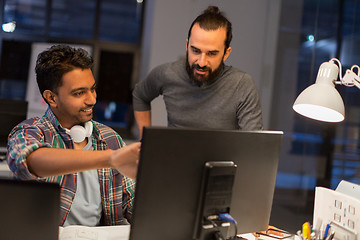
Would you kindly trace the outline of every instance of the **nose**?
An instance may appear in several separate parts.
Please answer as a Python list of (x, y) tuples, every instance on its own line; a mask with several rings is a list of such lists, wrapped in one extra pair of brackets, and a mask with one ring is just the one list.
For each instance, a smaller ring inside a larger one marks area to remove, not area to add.
[(197, 64), (201, 67), (205, 67), (207, 64), (207, 58), (205, 53), (202, 53), (201, 55), (200, 53)]
[(95, 89), (94, 91), (90, 91), (87, 96), (86, 100), (86, 104), (91, 105), (95, 105), (96, 101), (96, 99), (97, 95)]

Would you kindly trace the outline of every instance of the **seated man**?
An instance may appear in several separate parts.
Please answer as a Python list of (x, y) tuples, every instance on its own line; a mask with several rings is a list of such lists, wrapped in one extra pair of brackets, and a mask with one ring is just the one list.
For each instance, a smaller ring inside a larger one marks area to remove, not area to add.
[(16, 126), (10, 133), (7, 148), (7, 161), (10, 169), (17, 178), (23, 180), (35, 180), (60, 183), (61, 188), (59, 225), (64, 226), (77, 224), (89, 226), (126, 224), (131, 219), (134, 195), (135, 182), (140, 148), (140, 143), (134, 143), (126, 146), (123, 140), (114, 130), (98, 122), (92, 120), (94, 106), (96, 102), (96, 84), (91, 69), (93, 61), (86, 51), (63, 45), (56, 45), (39, 54), (36, 64), (36, 80), (42, 96), (48, 105), (48, 109), (41, 118), (37, 117), (26, 120)]

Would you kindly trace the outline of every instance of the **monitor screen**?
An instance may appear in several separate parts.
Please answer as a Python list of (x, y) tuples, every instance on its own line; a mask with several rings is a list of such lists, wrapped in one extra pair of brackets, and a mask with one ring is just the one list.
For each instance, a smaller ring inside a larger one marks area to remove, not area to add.
[(0, 127), (1, 125), (0, 132), (0, 147), (1, 147), (5, 148), (7, 144), (7, 139), (10, 132), (15, 126), (26, 119), (27, 113), (27, 108), (28, 104), (27, 101), (20, 100), (0, 99)]
[(0, 209), (1, 215), (0, 219), (1, 239), (47, 240), (57, 240), (58, 238), (59, 223), (60, 189), (59, 184), (53, 183), (34, 181), (23, 181), (10, 179), (0, 178), (0, 190), (1, 194), (0, 201)]
[(203, 196), (202, 188), (205, 164), (211, 162), (233, 162), (236, 166), (231, 196), (230, 213), (237, 222), (238, 233), (247, 233), (266, 229), (269, 223), (281, 144), (282, 132), (268, 131), (252, 131), (254, 132), (223, 130), (205, 130), (181, 128), (151, 127), (144, 128), (137, 179), (135, 203), (130, 235), (130, 240), (151, 239), (196, 239), (194, 232), (197, 228), (198, 222), (199, 202)]

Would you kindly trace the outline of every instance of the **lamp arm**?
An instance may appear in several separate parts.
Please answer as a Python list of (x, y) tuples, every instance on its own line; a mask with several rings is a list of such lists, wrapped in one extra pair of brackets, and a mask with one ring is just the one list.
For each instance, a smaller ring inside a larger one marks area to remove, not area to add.
[(329, 62), (333, 62), (334, 64), (337, 63), (339, 69), (338, 74), (338, 76), (340, 80), (334, 80), (333, 83), (336, 84), (340, 84), (338, 85), (344, 84), (343, 81), (343, 77), (341, 76), (342, 70), (342, 65), (339, 59), (335, 58), (333, 58), (329, 60)]
[[(341, 75), (342, 71), (342, 66), (340, 60), (336, 59), (338, 58), (333, 58), (328, 62), (332, 62), (331, 61), (338, 64), (339, 68), (339, 80), (335, 80), (334, 83), (335, 84), (345, 85), (345, 86), (349, 87), (356, 86), (359, 90), (360, 88), (360, 68), (358, 65), (354, 65), (349, 69), (346, 70), (344, 76)], [(357, 68), (357, 75), (354, 71), (355, 68)]]
[[(336, 82), (336, 84), (341, 84), (350, 87), (355, 86), (360, 89), (360, 81), (359, 70), (360, 70), (359, 66), (355, 65), (354, 64), (351, 68), (351, 70), (349, 69), (346, 70), (345, 74), (339, 83)], [(355, 73), (353, 69), (356, 68), (358, 69), (358, 74)]]

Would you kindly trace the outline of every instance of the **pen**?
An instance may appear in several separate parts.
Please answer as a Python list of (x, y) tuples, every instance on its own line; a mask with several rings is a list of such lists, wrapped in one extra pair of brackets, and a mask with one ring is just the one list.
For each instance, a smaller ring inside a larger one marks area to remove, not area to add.
[(335, 232), (336, 231), (332, 231), (330, 235), (326, 237), (326, 240), (332, 240), (334, 238)]
[(320, 219), (318, 218), (316, 222), (315, 231), (315, 239), (320, 239), (321, 237), (321, 231), (320, 231), (322, 224), (322, 219)]
[(325, 239), (328, 235), (330, 228), (330, 224), (327, 224), (326, 227), (323, 239)]
[(302, 233), (303, 239), (311, 240), (311, 235), (310, 224), (309, 222), (305, 222), (302, 227)]

